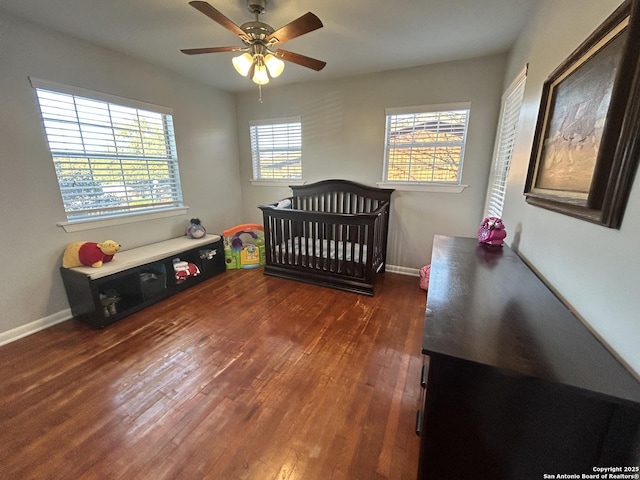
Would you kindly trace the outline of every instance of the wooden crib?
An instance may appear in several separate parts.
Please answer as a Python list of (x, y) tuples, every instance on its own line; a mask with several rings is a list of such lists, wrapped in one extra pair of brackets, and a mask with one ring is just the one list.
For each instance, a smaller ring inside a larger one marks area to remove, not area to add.
[(265, 274), (311, 283), (372, 296), (376, 274), (384, 272), (385, 268), (391, 194), (394, 190), (371, 187), (345, 180), (325, 180), (313, 184), (291, 187), (293, 196), (272, 204), (259, 206), (263, 213), (266, 255)]

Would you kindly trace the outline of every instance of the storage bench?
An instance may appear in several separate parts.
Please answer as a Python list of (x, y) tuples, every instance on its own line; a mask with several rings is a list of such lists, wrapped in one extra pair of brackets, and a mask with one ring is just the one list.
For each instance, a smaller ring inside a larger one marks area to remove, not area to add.
[(130, 314), (226, 270), (221, 236), (209, 234), (200, 239), (192, 239), (185, 236), (155, 243), (117, 253), (112, 261), (98, 268), (88, 267), (60, 268), (65, 288), (73, 316), (97, 328), (102, 328)]

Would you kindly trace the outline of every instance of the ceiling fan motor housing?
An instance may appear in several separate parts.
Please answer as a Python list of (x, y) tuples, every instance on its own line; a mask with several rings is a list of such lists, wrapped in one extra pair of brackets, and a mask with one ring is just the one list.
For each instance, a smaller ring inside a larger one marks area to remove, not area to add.
[(264, 40), (270, 34), (274, 33), (274, 29), (269, 25), (262, 22), (255, 21), (257, 22), (247, 22), (241, 25), (241, 29), (247, 34), (249, 38), (247, 43), (252, 43), (256, 41)]

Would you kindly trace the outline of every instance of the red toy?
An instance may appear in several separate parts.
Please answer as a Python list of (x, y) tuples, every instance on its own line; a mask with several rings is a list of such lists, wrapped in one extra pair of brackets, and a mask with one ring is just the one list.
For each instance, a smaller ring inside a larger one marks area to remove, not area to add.
[(174, 261), (173, 265), (175, 273), (175, 278), (178, 283), (182, 283), (188, 278), (192, 276), (199, 276), (200, 272), (199, 268), (195, 264), (177, 259), (177, 261)]
[(84, 265), (93, 265), (99, 262), (109, 262), (113, 259), (114, 255), (111, 254), (107, 255), (104, 254), (96, 242), (87, 242), (80, 246), (78, 251), (78, 255), (80, 262)]
[(107, 240), (101, 243), (91, 242), (76, 242), (69, 244), (64, 253), (62, 267), (69, 268), (83, 266), (101, 267), (103, 263), (110, 262), (114, 257), (115, 253), (119, 251), (121, 245), (111, 240)]

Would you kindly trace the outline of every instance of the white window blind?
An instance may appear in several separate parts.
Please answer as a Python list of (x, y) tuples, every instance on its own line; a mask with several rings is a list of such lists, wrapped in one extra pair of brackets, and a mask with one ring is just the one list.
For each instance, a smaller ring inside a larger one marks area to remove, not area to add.
[(388, 182), (399, 182), (460, 184), (468, 123), (470, 103), (416, 107), (409, 109), (386, 109), (385, 167), (383, 181)]
[(302, 146), (301, 123), (299, 118), (260, 122), (251, 122), (250, 130), (253, 170), (254, 180), (302, 179)]
[(69, 222), (112, 217), (182, 207), (183, 203), (173, 127), (172, 115), (163, 107), (158, 107), (131, 100), (31, 79), (35, 88), (67, 218)]
[(502, 98), (501, 110), (497, 133), (488, 192), (487, 197), (486, 216), (501, 217), (503, 210), (506, 193), (506, 187), (518, 126), (519, 117), (523, 99), (526, 77), (526, 67), (505, 92)]

